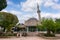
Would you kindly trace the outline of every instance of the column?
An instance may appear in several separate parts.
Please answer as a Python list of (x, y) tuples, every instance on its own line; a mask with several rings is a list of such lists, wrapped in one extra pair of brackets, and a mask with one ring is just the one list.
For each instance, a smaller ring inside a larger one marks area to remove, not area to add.
[(29, 30), (28, 31), (28, 26), (27, 29), (27, 34)]
[(36, 28), (36, 32), (38, 33), (38, 28)]

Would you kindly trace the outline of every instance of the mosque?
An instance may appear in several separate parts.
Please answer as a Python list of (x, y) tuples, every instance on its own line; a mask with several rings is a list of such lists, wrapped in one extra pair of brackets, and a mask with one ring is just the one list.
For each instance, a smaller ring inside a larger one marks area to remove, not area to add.
[(32, 34), (33, 32), (37, 33), (38, 31), (37, 25), (40, 24), (41, 24), (41, 17), (40, 13), (41, 11), (39, 9), (39, 5), (37, 3), (37, 9), (38, 19), (40, 20), (38, 20), (35, 18), (31, 18), (27, 20), (26, 20), (24, 24), (20, 24), (20, 32), (26, 32), (27, 34), (31, 34), (34, 35)]
[(20, 25), (21, 29), (23, 29), (23, 31), (26, 31), (28, 33), (34, 32), (38, 32), (38, 30), (37, 25), (40, 24), (41, 24), (41, 17), (40, 13), (41, 11), (39, 9), (39, 5), (37, 3), (37, 9), (38, 19), (40, 20), (38, 20), (35, 18), (31, 18), (25, 21), (25, 23)]

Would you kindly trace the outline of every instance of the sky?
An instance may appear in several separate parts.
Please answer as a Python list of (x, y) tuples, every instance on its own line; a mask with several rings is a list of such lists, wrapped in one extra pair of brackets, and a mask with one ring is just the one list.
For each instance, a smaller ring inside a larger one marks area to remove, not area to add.
[(50, 18), (50, 17), (53, 18), (60, 18), (60, 0), (6, 0), (7, 2), (7, 7), (4, 9), (2, 11), (11, 13), (17, 16), (19, 20), (20, 23), (23, 23), (30, 18), (37, 18), (38, 20), (37, 7), (37, 3), (38, 3), (40, 8), (39, 8), (41, 12), (40, 15), (41, 13), (41, 17)]

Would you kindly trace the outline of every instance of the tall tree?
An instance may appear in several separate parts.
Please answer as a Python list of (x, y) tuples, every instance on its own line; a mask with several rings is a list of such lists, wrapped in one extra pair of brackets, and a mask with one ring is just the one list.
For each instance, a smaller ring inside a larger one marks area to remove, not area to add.
[(4, 12), (0, 12), (0, 25), (2, 26), (9, 31), (10, 29), (18, 23), (18, 19), (17, 16), (13, 15), (14, 14)]
[(0, 11), (7, 7), (7, 3), (6, 0), (0, 0)]

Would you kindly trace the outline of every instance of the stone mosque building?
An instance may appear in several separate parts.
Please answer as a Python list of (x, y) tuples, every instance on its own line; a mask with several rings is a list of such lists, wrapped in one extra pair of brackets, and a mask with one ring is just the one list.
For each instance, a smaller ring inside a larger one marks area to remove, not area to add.
[[(20, 24), (20, 32), (27, 32), (29, 34), (30, 32), (30, 34), (33, 32), (37, 33), (38, 31), (37, 25), (40, 24), (41, 24), (41, 17), (40, 13), (41, 11), (39, 9), (39, 5), (37, 3), (37, 9), (38, 19), (40, 20), (38, 20), (35, 18), (31, 18), (27, 20), (26, 20), (24, 24)], [(33, 35), (34, 34), (32, 34), (32, 35)]]
[(37, 9), (38, 19), (40, 20), (38, 20), (35, 18), (31, 18), (25, 21), (24, 25), (20, 25), (21, 28), (26, 30), (27, 33), (32, 32), (37, 32), (38, 30), (37, 25), (40, 24), (41, 24), (41, 17), (40, 13), (41, 11), (39, 9), (39, 5), (37, 3)]

